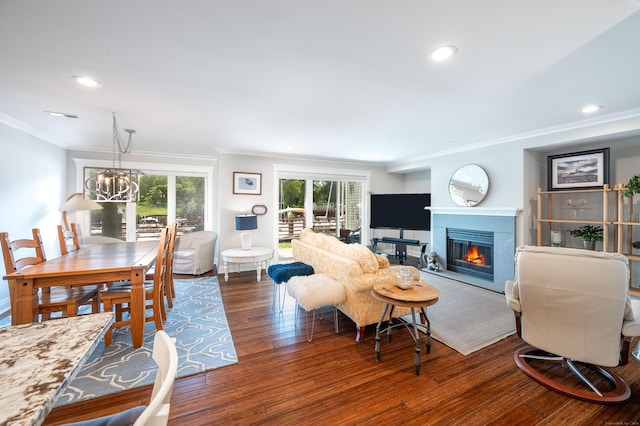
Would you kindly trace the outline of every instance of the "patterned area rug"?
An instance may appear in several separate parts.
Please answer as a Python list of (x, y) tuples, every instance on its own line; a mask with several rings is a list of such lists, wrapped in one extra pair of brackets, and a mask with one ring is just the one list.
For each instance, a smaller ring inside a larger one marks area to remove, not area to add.
[[(173, 308), (168, 311), (164, 327), (169, 336), (175, 338), (178, 351), (178, 366), (177, 377), (183, 377), (237, 363), (237, 357), (224, 310), (217, 276), (175, 281), (176, 296)], [(62, 406), (154, 383), (157, 368), (151, 357), (155, 327), (152, 322), (147, 322), (143, 347), (136, 349), (132, 347), (129, 327), (116, 328), (113, 333), (113, 344), (108, 347), (101, 343), (58, 401), (56, 406)]]
[(513, 312), (506, 304), (505, 295), (439, 276), (421, 271), (421, 276), (430, 284), (439, 289), (441, 293), (437, 303), (427, 308), (427, 312), (431, 325), (432, 337), (442, 343), (452, 348), (463, 355), (467, 355), (492, 344), (515, 333), (515, 321)]

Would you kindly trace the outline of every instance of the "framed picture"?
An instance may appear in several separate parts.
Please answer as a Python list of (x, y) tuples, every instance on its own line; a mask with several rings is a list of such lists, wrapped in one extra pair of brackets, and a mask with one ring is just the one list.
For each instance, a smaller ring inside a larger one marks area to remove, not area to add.
[(233, 172), (233, 194), (261, 195), (261, 173), (255, 173)]
[(550, 156), (547, 157), (548, 175), (548, 191), (580, 189), (602, 188), (604, 185), (609, 183), (609, 148), (600, 149)]

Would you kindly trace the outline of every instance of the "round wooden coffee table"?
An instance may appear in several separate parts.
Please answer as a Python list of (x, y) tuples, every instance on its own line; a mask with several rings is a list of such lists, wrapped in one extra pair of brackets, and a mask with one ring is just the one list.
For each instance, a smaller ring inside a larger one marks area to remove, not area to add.
[[(415, 313), (416, 307), (420, 311), (422, 323), (426, 325), (426, 347), (427, 353), (430, 353), (431, 340), (430, 337), (430, 323), (427, 316), (425, 308), (436, 303), (438, 300), (440, 293), (438, 289), (428, 284), (424, 280), (420, 280), (410, 289), (404, 290), (396, 286), (396, 281), (388, 281), (375, 284), (371, 292), (372, 296), (376, 299), (382, 301), (385, 305), (382, 315), (379, 322), (376, 327), (375, 347), (376, 355), (376, 360), (380, 361), (381, 356), (380, 341), (380, 333), (386, 331), (388, 338), (388, 342), (390, 342), (393, 328), (401, 326), (405, 326), (411, 334), (415, 343), (415, 355), (414, 362), (416, 375), (420, 375), (420, 344), (419, 333), (416, 322)], [(407, 307), (411, 308), (412, 328), (410, 328), (405, 320), (401, 318), (398, 319), (399, 323), (395, 325), (392, 317), (394, 306)], [(388, 311), (389, 311), (389, 320), (386, 328), (381, 330), (382, 324)]]

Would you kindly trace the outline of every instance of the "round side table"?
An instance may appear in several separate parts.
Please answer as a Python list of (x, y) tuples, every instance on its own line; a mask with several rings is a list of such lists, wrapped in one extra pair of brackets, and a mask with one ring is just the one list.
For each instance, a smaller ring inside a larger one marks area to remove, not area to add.
[[(225, 282), (228, 281), (229, 275), (229, 264), (237, 264), (235, 265), (250, 263), (254, 264), (256, 268), (257, 279), (258, 283), (261, 279), (261, 273), (262, 269), (267, 269), (269, 261), (273, 256), (273, 249), (261, 247), (252, 247), (251, 249), (245, 250), (237, 248), (224, 250), (222, 256), (224, 267)], [(239, 266), (237, 266), (236, 272), (239, 272)]]
[[(415, 309), (418, 308), (421, 315), (422, 322), (426, 324), (426, 349), (428, 354), (430, 351), (430, 323), (426, 314), (426, 307), (435, 304), (438, 300), (440, 293), (438, 289), (428, 284), (423, 280), (419, 280), (411, 289), (403, 290), (396, 286), (396, 281), (388, 281), (375, 284), (371, 292), (372, 296), (385, 304), (383, 312), (379, 322), (376, 327), (375, 347), (376, 355), (376, 360), (380, 361), (381, 356), (380, 341), (380, 333), (386, 331), (388, 338), (388, 342), (390, 342), (393, 328), (401, 326), (406, 326), (407, 330), (411, 333), (415, 343), (415, 355), (414, 362), (416, 375), (420, 375), (420, 340), (415, 315)], [(410, 328), (405, 320), (401, 318), (398, 319), (398, 324), (394, 324), (392, 317), (394, 306), (407, 307), (411, 308), (412, 328)], [(387, 328), (381, 330), (381, 326), (388, 311), (389, 311), (389, 318)]]

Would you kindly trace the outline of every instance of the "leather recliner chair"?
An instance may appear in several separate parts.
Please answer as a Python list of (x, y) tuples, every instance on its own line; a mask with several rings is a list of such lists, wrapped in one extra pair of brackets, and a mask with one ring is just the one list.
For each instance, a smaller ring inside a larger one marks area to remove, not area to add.
[[(627, 258), (621, 254), (560, 247), (541, 247), (523, 246), (516, 249), (515, 280), (506, 282), (505, 291), (507, 303), (515, 312), (517, 334), (530, 346), (519, 349), (514, 356), (517, 366), (526, 374), (543, 385), (566, 395), (591, 402), (610, 404), (626, 402), (631, 396), (630, 388), (620, 376), (605, 368), (627, 364), (631, 340), (640, 334), (640, 301), (629, 298), (629, 268)], [(572, 371), (580, 380), (562, 378), (561, 371)], [(550, 360), (569, 368), (555, 369), (549, 368)]]

